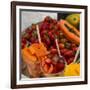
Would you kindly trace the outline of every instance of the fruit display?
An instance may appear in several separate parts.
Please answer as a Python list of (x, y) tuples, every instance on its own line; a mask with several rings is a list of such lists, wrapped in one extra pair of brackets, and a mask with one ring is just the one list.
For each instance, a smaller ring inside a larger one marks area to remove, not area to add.
[[(63, 73), (62, 75), (64, 76), (64, 69), (66, 70), (65, 72), (65, 76), (68, 76), (68, 73), (67, 75), (69, 68), (67, 71), (67, 65), (70, 65), (72, 64), (75, 57), (75, 55), (78, 49), (80, 42), (80, 32), (76, 26), (77, 26), (77, 23), (73, 22), (73, 20), (71, 24), (68, 20), (71, 19), (69, 14), (66, 19), (67, 20), (63, 19), (59, 20), (59, 21), (50, 17), (51, 16), (47, 16), (43, 19), (44, 20), (33, 24), (29, 27), (23, 32), (22, 31), (21, 40), (21, 48), (23, 61), (27, 64), (28, 64), (27, 66), (29, 73), (32, 77), (41, 77), (39, 76), (45, 77), (49, 75), (58, 74), (62, 72)], [(65, 58), (65, 61), (60, 58), (58, 54), (57, 48), (56, 47), (55, 38), (57, 38), (60, 51), (61, 55)], [(40, 34), (41, 42), (41, 43), (39, 42), (38, 37), (36, 25), (38, 25)], [(36, 70), (38, 71), (34, 72), (36, 68)], [(73, 14), (72, 17), (73, 18), (74, 18)], [(34, 69), (31, 68), (34, 67)], [(37, 64), (38, 61), (38, 66)], [(75, 23), (75, 27), (74, 25)], [(73, 66), (69, 66), (71, 67)], [(78, 22), (79, 24), (79, 21)]]

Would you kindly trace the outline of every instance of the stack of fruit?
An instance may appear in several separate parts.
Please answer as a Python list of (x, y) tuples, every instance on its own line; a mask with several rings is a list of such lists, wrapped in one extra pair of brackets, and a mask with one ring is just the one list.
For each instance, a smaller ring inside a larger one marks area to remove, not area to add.
[[(47, 48), (48, 50), (54, 53), (57, 53), (55, 41), (55, 37), (59, 38), (58, 39), (59, 45), (61, 51), (61, 55), (63, 55), (65, 57), (68, 64), (72, 62), (75, 56), (76, 50), (77, 52), (78, 44), (73, 42), (75, 40), (71, 39), (72, 40), (67, 39), (67, 37), (63, 32), (62, 29), (60, 29), (58, 24), (56, 23), (58, 23), (57, 20), (50, 18), (52, 17), (47, 16), (43, 21), (39, 23), (40, 34), (41, 36), (41, 40)], [(34, 43), (38, 43), (37, 33), (36, 28), (36, 24), (32, 24), (32, 26), (26, 29), (23, 35), (22, 36), (22, 41), (21, 41), (22, 43), (21, 44), (23, 49), (27, 44), (27, 46), (32, 44)], [(67, 36), (70, 37), (72, 35)], [(60, 23), (61, 25), (63, 24), (61, 23)], [(80, 41), (75, 41), (78, 42)], [(74, 36), (73, 38), (75, 38)]]
[[(44, 72), (45, 73), (50, 74), (50, 73), (52, 74), (57, 73), (64, 70), (65, 66), (65, 62), (63, 60), (63, 62), (59, 60), (58, 52), (57, 51), (56, 47), (55, 38), (59, 39), (58, 40), (60, 50), (61, 54), (65, 59), (67, 63), (68, 64), (72, 63), (75, 57), (76, 52), (80, 43), (80, 33), (78, 29), (79, 29), (80, 17), (80, 15), (78, 14), (70, 14), (72, 15), (68, 15), (65, 20), (63, 20), (57, 21), (56, 19), (52, 19), (52, 18), (48, 16), (46, 17), (45, 18), (42, 22), (37, 23), (37, 24), (33, 24), (25, 30), (26, 31), (22, 33), (21, 42), (21, 46), (22, 50), (26, 48), (27, 47), (29, 47), (36, 43), (40, 44), (39, 43), (38, 38), (36, 27), (38, 23), (41, 40), (48, 52), (49, 50), (50, 54), (48, 57), (44, 58), (44, 59), (41, 64), (42, 69)], [(41, 53), (39, 52), (38, 52), (39, 54)], [(57, 57), (57, 61), (56, 59)]]

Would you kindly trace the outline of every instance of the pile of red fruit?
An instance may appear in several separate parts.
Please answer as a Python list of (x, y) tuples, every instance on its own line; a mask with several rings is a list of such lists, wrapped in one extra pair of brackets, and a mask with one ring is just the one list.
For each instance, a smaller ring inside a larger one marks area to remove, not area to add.
[[(38, 23), (40, 32), (41, 40), (44, 44), (47, 49), (48, 50), (53, 53), (57, 54), (55, 39), (57, 37), (58, 39), (60, 51), (62, 56), (64, 56), (64, 57), (66, 60), (67, 64), (71, 64), (69, 63), (73, 62), (73, 60), (75, 56), (76, 50), (77, 52), (78, 45), (75, 44), (68, 40), (58, 27), (57, 22), (59, 22), (55, 19), (50, 18), (52, 17), (47, 16), (42, 22)], [(23, 31), (21, 42), (21, 47), (24, 48), (24, 47), (32, 44), (33, 43), (38, 43), (38, 39), (36, 27), (36, 24), (32, 24), (32, 26), (26, 29), (24, 33)]]

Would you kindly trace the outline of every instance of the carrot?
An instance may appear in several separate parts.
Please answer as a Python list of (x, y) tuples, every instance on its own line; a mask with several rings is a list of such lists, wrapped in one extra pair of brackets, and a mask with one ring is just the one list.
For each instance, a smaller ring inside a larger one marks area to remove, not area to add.
[(80, 43), (80, 32), (73, 26), (66, 21), (64, 20), (60, 20), (58, 23), (58, 25), (60, 29), (61, 31), (62, 29), (62, 31), (68, 39), (72, 41), (73, 42), (74, 42), (79, 45)]

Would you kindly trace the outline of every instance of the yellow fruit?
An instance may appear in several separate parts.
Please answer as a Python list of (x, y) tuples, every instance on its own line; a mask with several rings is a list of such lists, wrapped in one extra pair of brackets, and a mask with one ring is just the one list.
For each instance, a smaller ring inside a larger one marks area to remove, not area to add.
[(74, 63), (67, 65), (64, 71), (64, 76), (80, 76), (80, 64), (72, 64)]
[(76, 27), (78, 27), (78, 26), (80, 22), (80, 14), (71, 14), (67, 16), (66, 19), (69, 23)]

